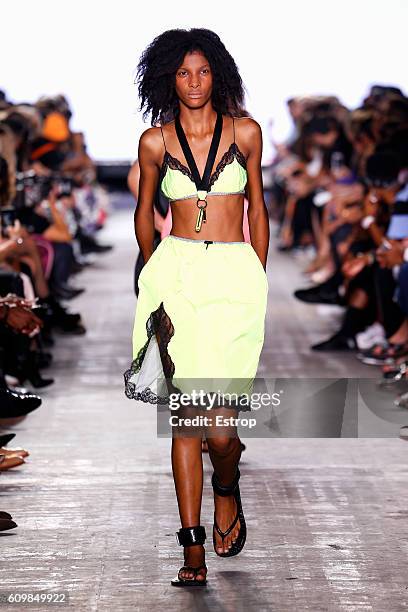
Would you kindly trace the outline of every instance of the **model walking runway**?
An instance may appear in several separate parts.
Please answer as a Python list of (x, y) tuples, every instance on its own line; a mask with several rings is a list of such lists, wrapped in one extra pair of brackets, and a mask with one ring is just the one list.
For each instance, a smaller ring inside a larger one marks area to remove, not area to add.
[[(142, 403), (131, 402), (124, 396), (119, 372), (126, 367), (134, 298), (129, 271), (122, 263), (136, 258), (130, 210), (112, 215), (104, 237), (116, 247), (96, 268), (84, 271), (82, 278), (89, 290), (76, 300), (88, 325), (87, 342), (74, 336), (60, 339), (52, 372), (59, 386), (44, 393), (44, 405), (15, 427), (20, 444), (31, 449), (25, 465), (0, 477), (2, 498), (20, 527), (1, 536), (0, 578), (3, 589), (67, 591), (76, 610), (112, 610), (112, 600), (120, 611), (163, 607), (173, 612), (185, 607), (240, 610), (273, 608), (285, 612), (301, 609), (343, 610), (346, 600), (349, 609), (365, 608), (402, 610), (405, 599), (405, 570), (407, 559), (403, 526), (408, 500), (405, 478), (406, 443), (396, 439), (337, 440), (289, 439), (244, 440), (247, 446), (241, 461), (241, 489), (246, 501), (245, 514), (250, 536), (240, 556), (224, 560), (208, 549), (207, 563), (211, 570), (212, 586), (192, 599), (189, 592), (173, 589), (171, 599), (169, 579), (179, 568), (180, 554), (174, 543), (174, 527), (178, 514), (169, 462), (170, 439), (157, 439), (155, 409), (145, 410)], [(268, 262), (269, 277), (274, 279), (275, 304), (282, 304), (288, 291), (298, 283), (298, 264), (279, 255)], [(267, 329), (277, 329), (278, 316), (284, 330), (310, 307), (292, 302), (284, 312), (268, 310)], [(208, 528), (212, 525), (211, 466), (205, 457), (202, 521)], [(283, 339), (278, 333), (278, 348), (267, 336), (265, 352), (260, 365), (261, 369), (278, 362)], [(306, 341), (306, 331), (298, 321), (295, 342)], [(298, 367), (306, 366), (307, 357), (296, 356)], [(321, 374), (331, 375), (332, 361)], [(115, 291), (106, 291), (106, 285), (115, 286)]]

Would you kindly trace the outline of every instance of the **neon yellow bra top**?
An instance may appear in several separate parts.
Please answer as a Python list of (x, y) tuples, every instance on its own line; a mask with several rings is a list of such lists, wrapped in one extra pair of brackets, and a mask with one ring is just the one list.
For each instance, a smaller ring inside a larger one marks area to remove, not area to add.
[[(221, 195), (244, 194), (247, 180), (246, 160), (235, 141), (235, 134), (234, 119), (233, 117), (234, 141), (223, 155), (210, 178), (209, 185), (208, 195)], [(160, 176), (161, 192), (171, 201), (183, 200), (197, 197), (197, 189), (190, 169), (183, 164), (176, 158), (167, 151), (162, 128), (161, 128), (165, 150)]]

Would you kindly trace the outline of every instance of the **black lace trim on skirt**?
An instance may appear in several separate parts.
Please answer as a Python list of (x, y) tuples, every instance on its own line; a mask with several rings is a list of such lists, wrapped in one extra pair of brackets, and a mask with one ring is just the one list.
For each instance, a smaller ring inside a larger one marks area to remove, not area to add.
[(130, 379), (140, 371), (146, 354), (149, 343), (154, 334), (158, 344), (162, 365), (164, 375), (169, 393), (180, 392), (171, 382), (175, 372), (175, 366), (168, 352), (168, 345), (174, 333), (174, 327), (169, 317), (164, 308), (163, 301), (156, 310), (151, 313), (146, 323), (146, 329), (148, 338), (146, 342), (132, 362), (130, 368), (124, 372), (125, 389), (125, 393), (128, 398), (156, 404), (164, 404), (168, 403), (168, 396), (159, 396), (148, 387), (140, 392), (136, 392), (136, 388), (134, 383)]
[[(164, 308), (163, 301), (155, 311), (153, 311), (146, 322), (146, 329), (148, 338), (146, 342), (140, 350), (128, 369), (124, 372), (125, 394), (128, 398), (153, 404), (169, 404), (169, 394), (179, 395), (183, 392), (173, 385), (172, 379), (175, 373), (175, 366), (168, 352), (168, 345), (174, 334), (174, 327), (169, 317)], [(141, 369), (149, 344), (154, 334), (158, 344), (163, 372), (168, 394), (164, 396), (156, 394), (149, 386), (141, 391), (136, 391), (136, 386), (131, 380)], [(251, 411), (251, 406), (238, 405), (233, 400), (229, 407), (227, 400), (224, 407), (235, 408), (242, 412)]]

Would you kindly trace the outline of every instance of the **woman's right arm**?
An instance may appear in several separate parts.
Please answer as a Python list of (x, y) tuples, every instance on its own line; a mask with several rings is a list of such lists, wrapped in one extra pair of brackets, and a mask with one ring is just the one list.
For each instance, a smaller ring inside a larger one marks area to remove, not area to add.
[(161, 147), (160, 135), (158, 133), (159, 128), (152, 127), (146, 130), (142, 135), (139, 142), (138, 157), (140, 172), (138, 199), (134, 216), (135, 235), (146, 264), (153, 252), (154, 228), (154, 201), (159, 178), (160, 169), (158, 163)]

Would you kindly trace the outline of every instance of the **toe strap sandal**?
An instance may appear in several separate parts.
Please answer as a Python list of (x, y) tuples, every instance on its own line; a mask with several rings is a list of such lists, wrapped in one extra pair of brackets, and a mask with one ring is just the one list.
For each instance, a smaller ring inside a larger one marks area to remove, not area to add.
[[(204, 564), (196, 567), (185, 565), (180, 569), (176, 578), (171, 581), (172, 586), (191, 587), (198, 587), (205, 586), (207, 582), (206, 578), (197, 580), (197, 576), (201, 569), (205, 569), (207, 572), (207, 566)], [(191, 546), (204, 544), (206, 539), (205, 526), (194, 526), (196, 527), (181, 528), (176, 534), (177, 543), (185, 548)], [(180, 572), (191, 572), (195, 575), (190, 579), (180, 577)]]
[[(222, 531), (219, 527), (216, 520), (214, 510), (213, 543), (214, 549), (217, 555), (221, 557), (230, 557), (239, 554), (244, 546), (247, 532), (245, 518), (243, 512), (239, 486), (240, 472), (237, 467), (237, 472), (231, 485), (227, 486), (220, 485), (214, 472), (212, 476), (212, 486), (215, 493), (220, 496), (228, 496), (233, 495), (236, 502), (237, 512), (233, 521), (226, 531)], [(220, 553), (217, 551), (216, 532), (218, 533), (224, 543), (225, 536), (226, 538), (234, 528), (239, 518), (240, 529), (236, 540), (227, 552)]]

